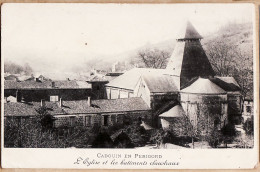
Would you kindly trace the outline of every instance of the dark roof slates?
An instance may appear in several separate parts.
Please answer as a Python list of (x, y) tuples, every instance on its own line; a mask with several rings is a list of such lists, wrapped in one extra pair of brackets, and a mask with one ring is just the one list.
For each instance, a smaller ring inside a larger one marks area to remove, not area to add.
[[(65, 114), (63, 115), (72, 114), (81, 114), (102, 113), (106, 113), (136, 111), (145, 111), (150, 110), (150, 109), (146, 103), (144, 102), (142, 98), (138, 97), (132, 97), (134, 98), (116, 99), (107, 99), (93, 100), (91, 106), (88, 106), (87, 100), (75, 101), (63, 101), (63, 106), (59, 108), (58, 102), (46, 102), (46, 107), (49, 111), (50, 114), (55, 115), (60, 115)], [(36, 109), (40, 108), (40, 104), (39, 102), (27, 103), (20, 103), (22, 102), (13, 103), (9, 102), (11, 103), (5, 103), (4, 106), (4, 115), (7, 116), (33, 116), (37, 115)]]

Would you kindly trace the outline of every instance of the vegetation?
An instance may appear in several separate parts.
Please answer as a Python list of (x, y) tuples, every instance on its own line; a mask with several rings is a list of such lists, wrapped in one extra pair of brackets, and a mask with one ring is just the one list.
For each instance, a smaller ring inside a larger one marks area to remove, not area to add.
[(53, 130), (54, 122), (55, 119), (52, 117), (53, 116), (49, 114), (46, 107), (41, 107), (38, 109), (36, 109), (36, 111), (38, 114), (37, 116), (40, 122), (43, 133), (45, 131), (51, 131)]
[(148, 49), (140, 50), (137, 55), (141, 62), (145, 64), (145, 67), (150, 68), (166, 68), (168, 60), (170, 56), (170, 52), (164, 50), (160, 50), (155, 48), (153, 49)]
[(248, 96), (252, 98), (253, 96), (253, 43), (252, 38), (253, 34), (252, 23), (246, 24), (241, 24), (231, 23), (228, 25), (223, 27), (214, 35), (204, 40), (204, 45), (205, 51), (217, 75), (222, 76), (233, 76), (241, 87), (244, 96)]
[(224, 144), (225, 144), (226, 149), (227, 148), (227, 144), (230, 143), (232, 143), (237, 135), (237, 133), (234, 125), (229, 123), (228, 124), (224, 126), (221, 130), (222, 135)]
[(28, 63), (25, 63), (24, 66), (22, 66), (18, 64), (8, 61), (6, 63), (5, 61), (4, 67), (4, 71), (5, 73), (16, 74), (20, 74), (31, 75), (33, 73), (33, 69), (31, 67)]
[(247, 135), (252, 136), (254, 135), (254, 116), (251, 116), (251, 117), (247, 119), (243, 125), (243, 129), (244, 129)]
[(72, 127), (74, 128), (63, 127), (61, 128), (43, 129), (41, 120), (37, 118), (25, 118), (27, 119), (19, 118), (7, 118), (4, 122), (5, 126), (4, 133), (5, 131), (4, 138), (4, 147), (11, 147), (34, 148), (63, 148), (70, 147), (85, 148), (89, 147), (92, 143), (95, 137), (97, 132), (92, 129), (94, 128)]
[(115, 139), (113, 145), (114, 148), (134, 148), (135, 145), (132, 143), (132, 141), (126, 133), (122, 131)]
[(104, 131), (101, 131), (96, 137), (93, 142), (92, 144), (92, 148), (112, 148), (113, 146), (113, 142), (108, 133)]

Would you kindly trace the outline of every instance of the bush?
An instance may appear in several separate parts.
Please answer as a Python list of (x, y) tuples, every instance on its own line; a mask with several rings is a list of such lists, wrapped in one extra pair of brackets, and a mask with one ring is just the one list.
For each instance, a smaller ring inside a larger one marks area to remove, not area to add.
[(53, 116), (49, 114), (46, 107), (41, 107), (38, 109), (36, 109), (37, 114), (38, 113), (37, 117), (38, 117), (40, 121), (39, 121), (41, 125), (42, 129), (43, 132), (48, 131), (52, 131), (54, 126), (54, 120)]
[(106, 132), (100, 132), (96, 137), (93, 142), (92, 144), (92, 148), (113, 148), (113, 142), (108, 133)]
[(133, 122), (133, 124), (129, 125), (124, 128), (123, 129), (124, 132), (127, 133), (128, 136), (131, 140), (135, 147), (140, 147), (145, 145), (149, 140), (150, 136), (149, 132), (144, 129), (144, 127), (140, 126), (139, 122), (138, 121), (134, 121), (136, 122)]
[(230, 123), (228, 123), (228, 124), (224, 126), (221, 130), (222, 135), (224, 143), (225, 143), (225, 144), (227, 148), (227, 144), (229, 143), (232, 143), (237, 135), (236, 128), (235, 130), (235, 125), (234, 125)]
[(35, 148), (62, 148), (69, 147), (86, 148), (93, 142), (93, 138), (97, 135), (91, 128), (77, 127), (72, 128), (66, 127), (62, 127), (51, 130), (47, 130), (43, 131), (39, 119), (35, 118), (31, 119), (28, 118), (24, 119), (15, 119), (7, 118), (4, 122), (4, 147), (12, 147)]
[(113, 146), (115, 148), (134, 148), (134, 145), (131, 140), (126, 133), (122, 131), (119, 135), (115, 138)]
[(212, 148), (217, 148), (222, 141), (222, 133), (215, 128), (209, 133), (209, 134), (205, 136), (205, 139)]
[(245, 123), (243, 124), (243, 128), (245, 131), (247, 135), (254, 135), (254, 118), (252, 115), (252, 117), (247, 119)]

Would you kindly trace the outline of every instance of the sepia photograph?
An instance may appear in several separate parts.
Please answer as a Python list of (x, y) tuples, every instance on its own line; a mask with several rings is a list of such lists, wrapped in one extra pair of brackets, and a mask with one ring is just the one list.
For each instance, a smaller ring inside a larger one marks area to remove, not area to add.
[[(137, 152), (141, 154), (127, 154), (132, 158), (155, 158), (151, 163), (118, 161), (113, 168), (118, 168), (117, 165), (128, 166), (123, 168), (141, 167), (156, 168), (175, 168), (182, 162), (170, 162), (168, 158), (175, 151), (196, 151), (212, 150), (219, 153), (227, 151), (232, 158), (240, 158), (230, 152), (237, 150), (250, 151), (257, 150), (256, 133), (255, 74), (255, 13), (253, 4), (56, 4), (9, 4), (1, 5), (1, 67), (2, 145), (2, 166), (15, 167), (14, 162), (9, 162), (16, 151), (22, 151), (25, 156), (27, 151), (50, 151), (63, 150), (92, 152), (97, 159), (120, 159), (123, 151)], [(80, 156), (72, 161), (71, 166), (79, 164), (88, 164), (88, 158)], [(251, 162), (257, 162), (257, 151), (248, 158), (254, 158)], [(87, 166), (100, 165), (99, 161), (94, 160)], [(163, 158), (167, 159), (164, 164), (156, 161)], [(113, 152), (108, 154), (99, 153), (105, 150)], [(159, 155), (160, 150), (168, 156)], [(28, 164), (20, 167), (30, 167)]]

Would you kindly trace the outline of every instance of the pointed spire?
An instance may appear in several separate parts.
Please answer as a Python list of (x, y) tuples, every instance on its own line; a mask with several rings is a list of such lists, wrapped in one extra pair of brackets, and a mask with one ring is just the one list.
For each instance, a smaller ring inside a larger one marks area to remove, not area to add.
[(181, 30), (181, 31), (178, 35), (176, 39), (179, 40), (189, 40), (202, 39), (203, 37), (199, 34), (195, 28), (191, 23), (190, 21), (187, 21), (184, 26)]
[(214, 76), (215, 74), (204, 50), (199, 40), (203, 38), (202, 37), (195, 29), (189, 21), (188, 21), (180, 35), (178, 37), (178, 41), (170, 58), (167, 66), (166, 69), (171, 70), (172, 74), (180, 77), (180, 86), (181, 88), (191, 81), (194, 78), (198, 77), (202, 77), (209, 78)]

